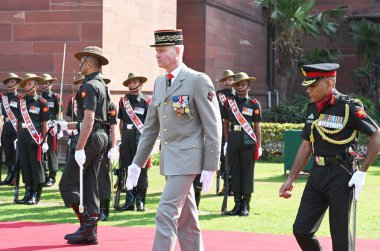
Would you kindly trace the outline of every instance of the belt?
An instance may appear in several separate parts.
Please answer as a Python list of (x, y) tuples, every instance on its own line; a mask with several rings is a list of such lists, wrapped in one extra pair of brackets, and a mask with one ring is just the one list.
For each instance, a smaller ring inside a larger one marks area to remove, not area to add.
[(321, 166), (333, 165), (338, 164), (340, 163), (336, 157), (335, 156), (333, 157), (326, 157), (318, 156), (314, 156), (314, 161), (316, 165)]
[(231, 125), (231, 131), (242, 131), (242, 127), (239, 125)]

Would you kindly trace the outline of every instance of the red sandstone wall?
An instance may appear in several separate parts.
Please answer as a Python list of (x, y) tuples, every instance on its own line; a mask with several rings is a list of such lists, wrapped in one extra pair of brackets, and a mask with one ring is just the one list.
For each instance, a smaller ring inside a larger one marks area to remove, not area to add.
[[(57, 83), (60, 83), (62, 67), (63, 47), (65, 41), (67, 44), (64, 83), (67, 90), (71, 89), (71, 82), (73, 78), (74, 66), (73, 53), (83, 48), (88, 45), (95, 45), (102, 46), (102, 0), (75, 0), (70, 2), (62, 0), (2, 0), (0, 10), (0, 30), (2, 31), (0, 37), (0, 74), (1, 80), (9, 72), (15, 72), (22, 75), (27, 72), (31, 72), (39, 74), (45, 73), (49, 73), (58, 79)], [(54, 88), (55, 92), (59, 90), (58, 84)]]

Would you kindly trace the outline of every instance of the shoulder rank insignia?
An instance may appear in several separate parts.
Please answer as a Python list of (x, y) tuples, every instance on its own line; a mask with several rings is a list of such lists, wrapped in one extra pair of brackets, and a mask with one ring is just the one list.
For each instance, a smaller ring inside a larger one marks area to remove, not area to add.
[(359, 118), (362, 119), (366, 117), (366, 114), (363, 108), (359, 108), (355, 111), (355, 115)]

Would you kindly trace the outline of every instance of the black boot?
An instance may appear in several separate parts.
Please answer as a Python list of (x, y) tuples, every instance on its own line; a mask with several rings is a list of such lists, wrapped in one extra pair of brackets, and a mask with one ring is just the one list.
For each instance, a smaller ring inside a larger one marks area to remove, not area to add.
[(20, 200), (15, 201), (16, 204), (24, 204), (32, 197), (33, 193), (33, 189), (31, 184), (30, 183), (26, 183), (25, 186), (25, 193), (24, 197)]
[(31, 205), (37, 205), (39, 203), (42, 191), (43, 183), (41, 184), (37, 184), (33, 186), (33, 193), (32, 197), (24, 204)]
[(108, 219), (110, 203), (110, 200), (108, 199), (104, 199), (106, 200), (100, 200), (100, 209), (99, 220), (102, 221), (107, 221)]
[(133, 190), (128, 190), (126, 196), (126, 201), (124, 206), (120, 208), (120, 211), (133, 211), (135, 210), (134, 205), (135, 196), (134, 195)]
[(242, 205), (241, 209), (240, 216), (249, 216), (250, 206), (251, 194), (247, 194), (243, 195)]
[(12, 171), (8, 171), (6, 178), (5, 177), (4, 181), (2, 181), (1, 180), (0, 185), (11, 185), (11, 184), (13, 180), (13, 176), (14, 176)]
[(145, 200), (147, 189), (139, 189), (137, 190), (136, 199), (136, 207), (137, 211), (144, 212), (145, 210), (144, 205), (145, 207)]
[(66, 239), (67, 240), (69, 244), (98, 244), (97, 237), (97, 225), (98, 219), (96, 214), (90, 215), (86, 210), (82, 213), (79, 213), (77, 206), (78, 205), (73, 205), (73, 210), (75, 211), (80, 222), (80, 226), (78, 230), (74, 233), (65, 235), (64, 239)]
[(232, 210), (225, 213), (225, 215), (234, 216), (239, 215), (241, 211), (242, 199), (242, 194), (240, 193), (234, 193), (234, 200), (235, 204)]
[(198, 210), (199, 206), (199, 205), (201, 197), (201, 191), (195, 191), (195, 200), (197, 208)]
[(49, 175), (46, 182), (44, 184), (45, 187), (50, 187), (54, 185), (55, 183), (56, 171), (51, 171), (49, 174)]

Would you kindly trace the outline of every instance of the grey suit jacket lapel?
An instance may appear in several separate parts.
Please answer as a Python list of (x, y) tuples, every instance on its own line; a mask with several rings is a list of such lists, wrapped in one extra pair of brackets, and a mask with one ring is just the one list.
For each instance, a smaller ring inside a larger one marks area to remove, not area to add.
[[(177, 77), (175, 79), (174, 83), (172, 83), (168, 90), (166, 92), (165, 99), (163, 100), (166, 100), (168, 96), (169, 96), (175, 91), (182, 85), (182, 82), (185, 78), (186, 73), (187, 69), (188, 68), (184, 65), (182, 69), (179, 73)], [(165, 80), (166, 82), (166, 77)]]

